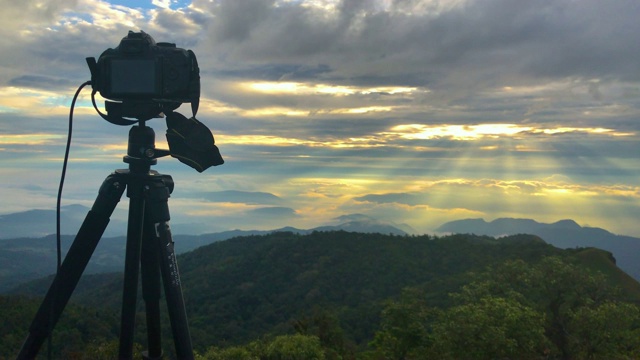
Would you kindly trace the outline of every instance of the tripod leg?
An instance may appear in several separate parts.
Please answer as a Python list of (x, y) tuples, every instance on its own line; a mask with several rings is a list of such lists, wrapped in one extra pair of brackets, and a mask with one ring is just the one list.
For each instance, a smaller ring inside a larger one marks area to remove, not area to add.
[(143, 354), (144, 359), (162, 359), (160, 314), (161, 280), (159, 256), (159, 251), (156, 245), (154, 234), (154, 225), (146, 220), (143, 234), (141, 260), (141, 271), (142, 291), (146, 312), (146, 320), (148, 340), (148, 351)]
[(103, 183), (95, 202), (82, 224), (74, 241), (68, 252), (29, 329), (29, 334), (22, 347), (17, 359), (31, 359), (35, 358), (44, 341), (53, 329), (73, 292), (101, 237), (109, 222), (109, 219), (121, 197), (126, 186), (126, 181), (117, 172), (108, 176)]
[(160, 249), (160, 263), (165, 293), (175, 346), (176, 354), (179, 359), (192, 359), (194, 358), (191, 340), (183, 297), (181, 287), (181, 283), (177, 265), (173, 242), (168, 222), (161, 222), (156, 224), (156, 230), (158, 245)]
[(131, 179), (128, 189), (127, 195), (130, 199), (125, 262), (122, 301), (121, 324), (119, 351), (119, 359), (132, 359), (136, 309), (139, 271), (140, 265), (141, 248), (145, 211), (145, 199), (147, 191), (142, 183), (139, 179)]
[(159, 253), (160, 269), (162, 276), (165, 293), (177, 358), (182, 359), (193, 359), (194, 357), (180, 281), (172, 237), (168, 222), (170, 218), (168, 204), (169, 195), (173, 187), (173, 182), (170, 176), (164, 174), (161, 181), (156, 181), (151, 189), (148, 219), (146, 220), (154, 224), (154, 241)]

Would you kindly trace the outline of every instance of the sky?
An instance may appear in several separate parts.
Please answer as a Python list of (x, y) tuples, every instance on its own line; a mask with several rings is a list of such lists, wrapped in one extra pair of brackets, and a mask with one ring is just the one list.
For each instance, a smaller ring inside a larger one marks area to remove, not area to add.
[[(202, 91), (198, 119), (211, 129), (226, 164), (199, 173), (172, 158), (161, 158), (153, 169), (172, 176), (176, 184), (170, 203), (172, 222), (206, 224), (206, 231), (270, 229), (286, 226), (306, 228), (335, 223), (343, 215), (360, 214), (398, 224), (408, 224), (418, 233), (431, 233), (444, 222), (468, 218), (529, 218), (548, 223), (568, 219), (623, 235), (640, 236), (640, 40), (640, 3), (636, 0), (550, 0), (528, 1), (498, 0), (142, 0), (0, 0), (0, 45), (0, 136), (1, 214), (36, 209), (53, 209), (62, 165), (70, 102), (77, 87), (91, 78), (85, 60), (117, 46), (129, 30), (146, 32), (159, 42), (169, 42), (194, 51), (199, 61)], [(75, 114), (69, 166), (62, 203), (91, 206), (105, 176), (124, 165), (128, 128), (103, 121), (92, 109), (89, 86), (81, 94)], [(157, 148), (166, 148), (164, 120), (148, 121), (155, 130)], [(127, 215), (124, 197), (115, 216)], [(177, 110), (190, 117), (188, 103)]]

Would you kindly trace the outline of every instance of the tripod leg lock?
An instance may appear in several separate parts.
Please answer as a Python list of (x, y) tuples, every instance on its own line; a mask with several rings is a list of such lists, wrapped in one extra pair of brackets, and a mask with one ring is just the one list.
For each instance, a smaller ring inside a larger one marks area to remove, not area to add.
[(168, 204), (168, 200), (173, 189), (173, 181), (170, 175), (163, 175), (151, 178), (154, 181), (148, 181), (145, 183), (144, 194), (147, 203), (145, 212), (145, 216), (153, 223), (165, 222), (170, 220), (170, 216)]

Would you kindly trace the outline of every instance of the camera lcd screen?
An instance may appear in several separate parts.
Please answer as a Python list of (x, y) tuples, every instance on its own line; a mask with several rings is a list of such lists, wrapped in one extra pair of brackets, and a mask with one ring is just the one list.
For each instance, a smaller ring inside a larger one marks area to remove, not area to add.
[(143, 96), (156, 94), (157, 90), (157, 80), (156, 61), (153, 59), (113, 59), (110, 62), (110, 76), (111, 94), (118, 95), (138, 95)]

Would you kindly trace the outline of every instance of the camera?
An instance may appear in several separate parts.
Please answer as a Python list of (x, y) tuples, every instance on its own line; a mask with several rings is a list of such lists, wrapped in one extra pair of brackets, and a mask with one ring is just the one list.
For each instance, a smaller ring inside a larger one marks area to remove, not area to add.
[(192, 51), (179, 48), (174, 44), (164, 42), (156, 43), (152, 37), (144, 32), (129, 31), (117, 47), (105, 50), (96, 62), (94, 58), (87, 58), (92, 78), (91, 83), (94, 90), (99, 92), (106, 99), (119, 102), (115, 104), (108, 101), (105, 105), (108, 113), (113, 112), (115, 116), (142, 118), (151, 118), (164, 111), (174, 110), (182, 103), (190, 102), (196, 112), (200, 94), (200, 77), (196, 56)]

